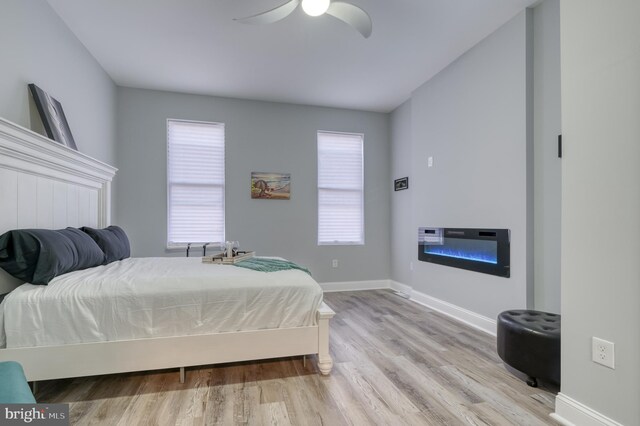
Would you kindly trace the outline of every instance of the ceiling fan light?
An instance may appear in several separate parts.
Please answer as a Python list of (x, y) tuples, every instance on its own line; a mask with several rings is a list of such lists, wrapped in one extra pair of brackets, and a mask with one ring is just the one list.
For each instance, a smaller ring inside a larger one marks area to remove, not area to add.
[(304, 12), (310, 16), (319, 16), (325, 13), (329, 7), (330, 3), (330, 0), (303, 0), (301, 5)]

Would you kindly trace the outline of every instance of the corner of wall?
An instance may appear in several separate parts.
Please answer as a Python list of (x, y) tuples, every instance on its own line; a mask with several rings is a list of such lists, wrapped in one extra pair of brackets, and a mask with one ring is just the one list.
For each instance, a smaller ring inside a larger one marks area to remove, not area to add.
[(533, 27), (533, 11), (530, 7), (525, 10), (525, 17), (526, 21), (525, 28), (526, 82), (526, 94), (525, 98), (526, 106), (525, 108), (526, 112), (526, 307), (531, 310), (534, 306), (535, 295), (534, 288), (534, 77), (533, 60), (534, 56), (533, 45), (534, 38)]

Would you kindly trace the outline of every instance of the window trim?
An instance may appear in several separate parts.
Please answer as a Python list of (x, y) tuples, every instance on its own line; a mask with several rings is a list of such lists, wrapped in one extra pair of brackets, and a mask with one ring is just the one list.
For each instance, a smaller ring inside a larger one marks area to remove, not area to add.
[[(169, 167), (169, 122), (175, 122), (203, 124), (222, 126), (224, 132), (223, 147), (224, 156), (223, 161), (225, 171), (224, 176), (224, 183), (222, 186), (222, 207), (224, 224), (223, 229), (222, 241), (214, 241), (208, 242), (215, 249), (226, 239), (226, 125), (222, 122), (218, 122), (195, 120), (167, 118), (165, 130), (166, 134), (166, 166), (165, 170), (166, 174), (166, 206), (165, 241), (165, 251), (180, 251), (186, 249), (188, 243), (169, 243), (169, 236), (170, 211), (171, 199), (171, 189)], [(192, 242), (197, 245), (201, 244), (205, 245), (205, 242)]]
[[(364, 140), (365, 133), (356, 132), (345, 132), (337, 131), (317, 130), (316, 135), (316, 144), (317, 166), (316, 175), (317, 207), (316, 211), (317, 217), (317, 227), (316, 232), (317, 246), (364, 246), (366, 241), (365, 229), (365, 205), (364, 201), (365, 193), (365, 177), (364, 179), (365, 171)], [(319, 136), (321, 133), (326, 134), (330, 134), (354, 136), (359, 136), (361, 139), (361, 147), (360, 151), (362, 160), (360, 184), (360, 198), (361, 220), (361, 241), (341, 241), (337, 240), (331, 241), (320, 241), (320, 222), (319, 218), (320, 204), (320, 190), (324, 189), (340, 191), (339, 189), (329, 188), (321, 188), (318, 179), (320, 165), (319, 163), (320, 159), (318, 154), (319, 142)]]

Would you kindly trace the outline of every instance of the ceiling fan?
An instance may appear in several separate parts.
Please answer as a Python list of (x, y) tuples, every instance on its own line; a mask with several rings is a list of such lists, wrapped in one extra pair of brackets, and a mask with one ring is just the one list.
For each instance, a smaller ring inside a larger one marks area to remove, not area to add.
[(372, 22), (370, 16), (362, 9), (352, 4), (340, 1), (322, 0), (291, 0), (284, 4), (268, 11), (247, 17), (234, 19), (235, 21), (248, 24), (268, 24), (276, 22), (287, 17), (300, 5), (305, 13), (312, 17), (328, 14), (350, 25), (367, 38), (371, 35), (372, 29)]

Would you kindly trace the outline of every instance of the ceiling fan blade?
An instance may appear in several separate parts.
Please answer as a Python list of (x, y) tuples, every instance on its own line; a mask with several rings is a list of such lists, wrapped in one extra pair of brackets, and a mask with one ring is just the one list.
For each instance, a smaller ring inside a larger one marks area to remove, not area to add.
[(241, 23), (252, 24), (267, 24), (274, 23), (285, 18), (294, 11), (299, 4), (301, 0), (292, 0), (287, 3), (265, 12), (244, 18), (235, 18), (234, 20)]
[(352, 26), (366, 38), (370, 36), (372, 32), (372, 22), (370, 16), (362, 9), (352, 4), (344, 2), (337, 1), (331, 3), (326, 13)]

